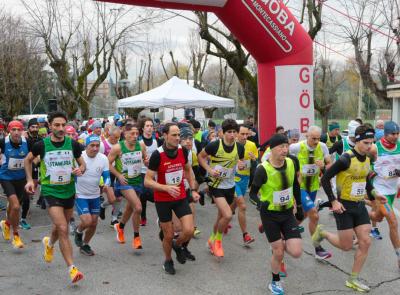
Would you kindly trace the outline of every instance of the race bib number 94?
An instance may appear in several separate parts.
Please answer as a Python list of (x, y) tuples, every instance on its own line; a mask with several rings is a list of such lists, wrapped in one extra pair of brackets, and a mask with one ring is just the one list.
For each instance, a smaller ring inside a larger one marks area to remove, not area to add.
[(273, 201), (274, 205), (277, 205), (284, 206), (288, 204), (291, 198), (291, 188), (290, 188), (281, 191), (273, 192)]

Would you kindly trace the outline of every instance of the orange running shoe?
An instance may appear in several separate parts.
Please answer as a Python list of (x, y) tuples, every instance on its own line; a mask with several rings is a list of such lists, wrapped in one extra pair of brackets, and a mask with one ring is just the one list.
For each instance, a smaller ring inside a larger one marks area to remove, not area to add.
[(125, 243), (124, 231), (125, 230), (120, 228), (120, 224), (118, 223), (114, 225), (114, 229), (115, 229), (117, 235), (116, 238), (117, 236), (117, 241), (120, 243)]
[(214, 255), (217, 257), (224, 257), (224, 251), (222, 245), (222, 241), (220, 240), (216, 240), (214, 243)]
[(142, 249), (142, 245), (140, 236), (135, 237), (132, 241), (132, 248), (138, 250), (138, 249)]
[(72, 283), (76, 283), (81, 280), (82, 280), (84, 276), (83, 273), (80, 272), (77, 267), (73, 266), (75, 267), (72, 267), (72, 268), (69, 273), (70, 273), (70, 278)]

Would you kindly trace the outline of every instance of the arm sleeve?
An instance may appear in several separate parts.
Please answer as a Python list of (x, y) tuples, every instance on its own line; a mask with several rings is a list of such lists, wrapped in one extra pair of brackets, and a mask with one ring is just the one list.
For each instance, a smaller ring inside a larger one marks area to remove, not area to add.
[(82, 154), (82, 152), (84, 149), (84, 147), (76, 141), (74, 139), (72, 142), (72, 145), (74, 157), (76, 159), (80, 158)]
[(196, 140), (194, 141), (195, 143), (195, 145), (197, 152), (198, 155), (200, 153), (202, 149), (202, 145), (200, 141)]
[(336, 141), (330, 149), (329, 148), (329, 153), (332, 154), (336, 152), (337, 154), (341, 155), (343, 152), (343, 146), (342, 141), (337, 141), (337, 143)]
[(215, 156), (218, 150), (220, 142), (221, 141), (217, 140), (215, 141), (214, 141), (206, 145), (206, 147), (204, 149), (207, 154), (213, 156)]
[(372, 201), (376, 199), (375, 198), (372, 192), (374, 189), (372, 182), (372, 179), (368, 177), (367, 180), (366, 187), (368, 199)]
[(149, 165), (148, 168), (153, 171), (158, 171), (158, 168), (160, 164), (160, 154), (158, 150), (157, 150), (152, 153), (152, 154), (149, 161)]
[(111, 185), (110, 171), (108, 170), (104, 170), (102, 174), (103, 180), (104, 181), (104, 185), (109, 186)]
[(252, 183), (249, 195), (250, 199), (254, 201), (255, 203), (259, 204), (260, 202), (259, 198), (258, 197), (258, 193), (262, 185), (267, 182), (267, 174), (263, 166), (261, 165), (259, 166), (258, 166), (255, 172), (254, 178)]
[(42, 160), (44, 157), (45, 149), (43, 141), (39, 141), (34, 144), (31, 151), (34, 157), (40, 156)]
[(338, 161), (337, 161), (326, 171), (321, 179), (321, 183), (324, 190), (327, 195), (330, 202), (334, 201), (336, 198), (333, 192), (332, 187), (330, 181), (332, 178), (340, 172), (348, 169), (350, 165), (350, 156), (347, 154), (345, 154), (340, 157)]
[(296, 205), (299, 206), (303, 205), (302, 204), (301, 199), (301, 195), (300, 186), (297, 175), (299, 171), (299, 167), (298, 163), (296, 166), (295, 160), (294, 162), (293, 160), (295, 169), (294, 176), (293, 191), (294, 197), (296, 201)]
[(243, 145), (239, 143), (237, 143), (238, 151), (238, 153), (239, 159), (243, 159), (244, 158), (244, 154), (245, 150)]
[(189, 152), (187, 148), (183, 147), (182, 148), (185, 160), (185, 164), (189, 163), (188, 162), (188, 158)]
[(327, 144), (321, 143), (321, 147), (323, 151), (324, 157), (324, 158), (330, 155), (328, 147), (325, 145)]

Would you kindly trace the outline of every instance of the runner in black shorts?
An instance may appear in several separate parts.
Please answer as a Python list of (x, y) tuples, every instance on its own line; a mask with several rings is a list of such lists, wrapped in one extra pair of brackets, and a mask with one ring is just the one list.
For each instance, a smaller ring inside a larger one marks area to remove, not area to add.
[[(293, 209), (296, 208), (297, 219), (301, 219), (302, 212), (300, 188), (297, 177), (298, 170), (298, 166), (294, 164), (293, 160), (287, 157), (289, 144), (286, 136), (281, 134), (276, 134), (269, 140), (271, 153), (267, 161), (263, 162), (256, 170), (250, 193), (250, 198), (257, 203), (260, 210), (260, 214), (263, 226), (268, 240), (272, 248), (271, 268), (272, 272), (272, 281), (269, 285), (269, 290), (274, 294), (285, 294), (280, 281), (280, 268), (284, 255), (285, 250), (291, 256), (295, 258), (300, 258), (302, 251), (302, 242), (300, 232), (297, 226), (297, 221), (293, 213)], [(260, 199), (257, 198), (260, 191)]]
[(24, 137), (22, 137), (23, 127), (22, 123), (18, 121), (11, 121), (8, 126), (9, 136), (8, 136), (0, 141), (0, 159), (4, 159), (4, 160), (0, 167), (0, 182), (6, 195), (8, 200), (7, 215), (6, 220), (2, 220), (0, 223), (3, 237), (7, 241), (11, 239), (11, 228), (13, 232), (12, 244), (14, 248), (19, 249), (25, 247), (18, 233), (20, 209), (22, 203), (28, 197), (24, 191), (25, 182), (24, 159), (29, 152), (27, 143)]
[[(165, 256), (164, 269), (168, 274), (175, 274), (175, 270), (171, 254), (172, 248), (176, 253), (178, 262), (182, 264), (186, 262), (186, 256), (183, 247), (185, 242), (189, 241), (192, 236), (194, 231), (193, 222), (193, 217), (188, 202), (184, 186), (183, 178), (185, 177), (189, 183), (193, 198), (197, 201), (200, 197), (196, 190), (195, 182), (190, 164), (188, 162), (188, 151), (179, 145), (180, 139), (180, 130), (176, 123), (168, 123), (164, 126), (163, 135), (165, 140), (163, 145), (153, 152), (150, 158), (147, 172), (145, 178), (144, 185), (154, 190), (154, 199), (156, 207), (164, 237), (162, 243)], [(177, 239), (174, 241), (174, 232), (172, 220), (172, 211), (179, 218), (182, 229)]]
[[(210, 237), (208, 241), (208, 245), (211, 253), (217, 257), (223, 257), (224, 253), (222, 245), (222, 235), (232, 218), (232, 211), (230, 205), (233, 203), (235, 190), (235, 169), (241, 170), (245, 168), (244, 155), (244, 146), (236, 141), (236, 136), (239, 130), (239, 126), (235, 120), (231, 119), (227, 119), (222, 122), (223, 139), (209, 143), (199, 155), (198, 158), (200, 165), (208, 172), (210, 180), (208, 184), (210, 193), (218, 209), (217, 218)], [(210, 156), (211, 158), (210, 164), (207, 163)]]
[[(355, 131), (355, 138), (356, 142), (355, 147), (345, 153), (329, 168), (321, 179), (323, 187), (331, 203), (337, 225), (338, 232), (336, 234), (328, 232), (322, 229), (322, 225), (318, 225), (316, 232), (312, 236), (314, 246), (318, 245), (323, 239), (327, 239), (332, 245), (344, 251), (348, 251), (352, 249), (353, 245), (353, 234), (355, 233), (358, 240), (358, 246), (354, 258), (353, 268), (350, 276), (345, 283), (346, 286), (360, 292), (368, 292), (371, 288), (358, 280), (358, 276), (367, 257), (369, 248), (371, 242), (369, 234), (371, 230), (370, 220), (365, 205), (365, 199), (367, 196), (372, 200), (376, 199), (383, 203), (388, 202), (385, 197), (376, 194), (371, 183), (367, 180), (370, 170), (370, 161), (367, 156), (374, 142), (374, 130), (364, 125), (360, 125)], [(336, 175), (336, 183), (338, 195), (337, 198), (334, 196), (331, 184), (331, 179)]]

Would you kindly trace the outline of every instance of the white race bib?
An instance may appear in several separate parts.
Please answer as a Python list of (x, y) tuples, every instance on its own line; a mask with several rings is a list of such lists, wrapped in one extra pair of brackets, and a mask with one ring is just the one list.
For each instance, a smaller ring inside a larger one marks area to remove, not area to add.
[(54, 169), (50, 175), (50, 184), (61, 185), (65, 184), (69, 184), (71, 180), (71, 174), (64, 170), (56, 170)]
[(24, 159), (10, 158), (9, 157), (8, 165), (8, 169), (11, 170), (20, 170), (24, 169)]
[(233, 172), (233, 168), (226, 168), (219, 165), (218, 165), (214, 167), (214, 171), (215, 170), (219, 172), (219, 177), (217, 178), (226, 179), (230, 178)]
[(382, 167), (383, 176), (385, 179), (397, 177), (395, 170), (398, 169), (400, 169), (400, 167), (397, 167), (396, 169), (396, 165), (392, 164), (394, 165), (389, 165)]
[(291, 198), (291, 188), (288, 188), (288, 189), (280, 191), (273, 192), (273, 201), (274, 205), (277, 205), (284, 206), (288, 204)]
[(353, 183), (352, 184), (351, 193), (351, 197), (356, 198), (362, 198), (365, 196), (366, 192), (366, 182), (355, 182)]
[(244, 160), (245, 166), (244, 165), (244, 170), (247, 170), (251, 168), (251, 160)]
[(178, 186), (182, 182), (183, 176), (183, 170), (179, 170), (177, 171), (165, 173), (165, 178), (167, 186), (168, 185), (174, 185)]
[(308, 176), (313, 176), (319, 173), (319, 169), (317, 165), (315, 164), (304, 164), (302, 168), (302, 174)]
[(141, 151), (135, 151), (137, 152), (133, 152), (127, 153), (122, 155), (121, 159), (123, 166), (122, 170), (126, 172), (124, 173), (127, 173), (128, 178), (133, 178), (137, 177), (141, 174), (142, 162), (142, 155)]

